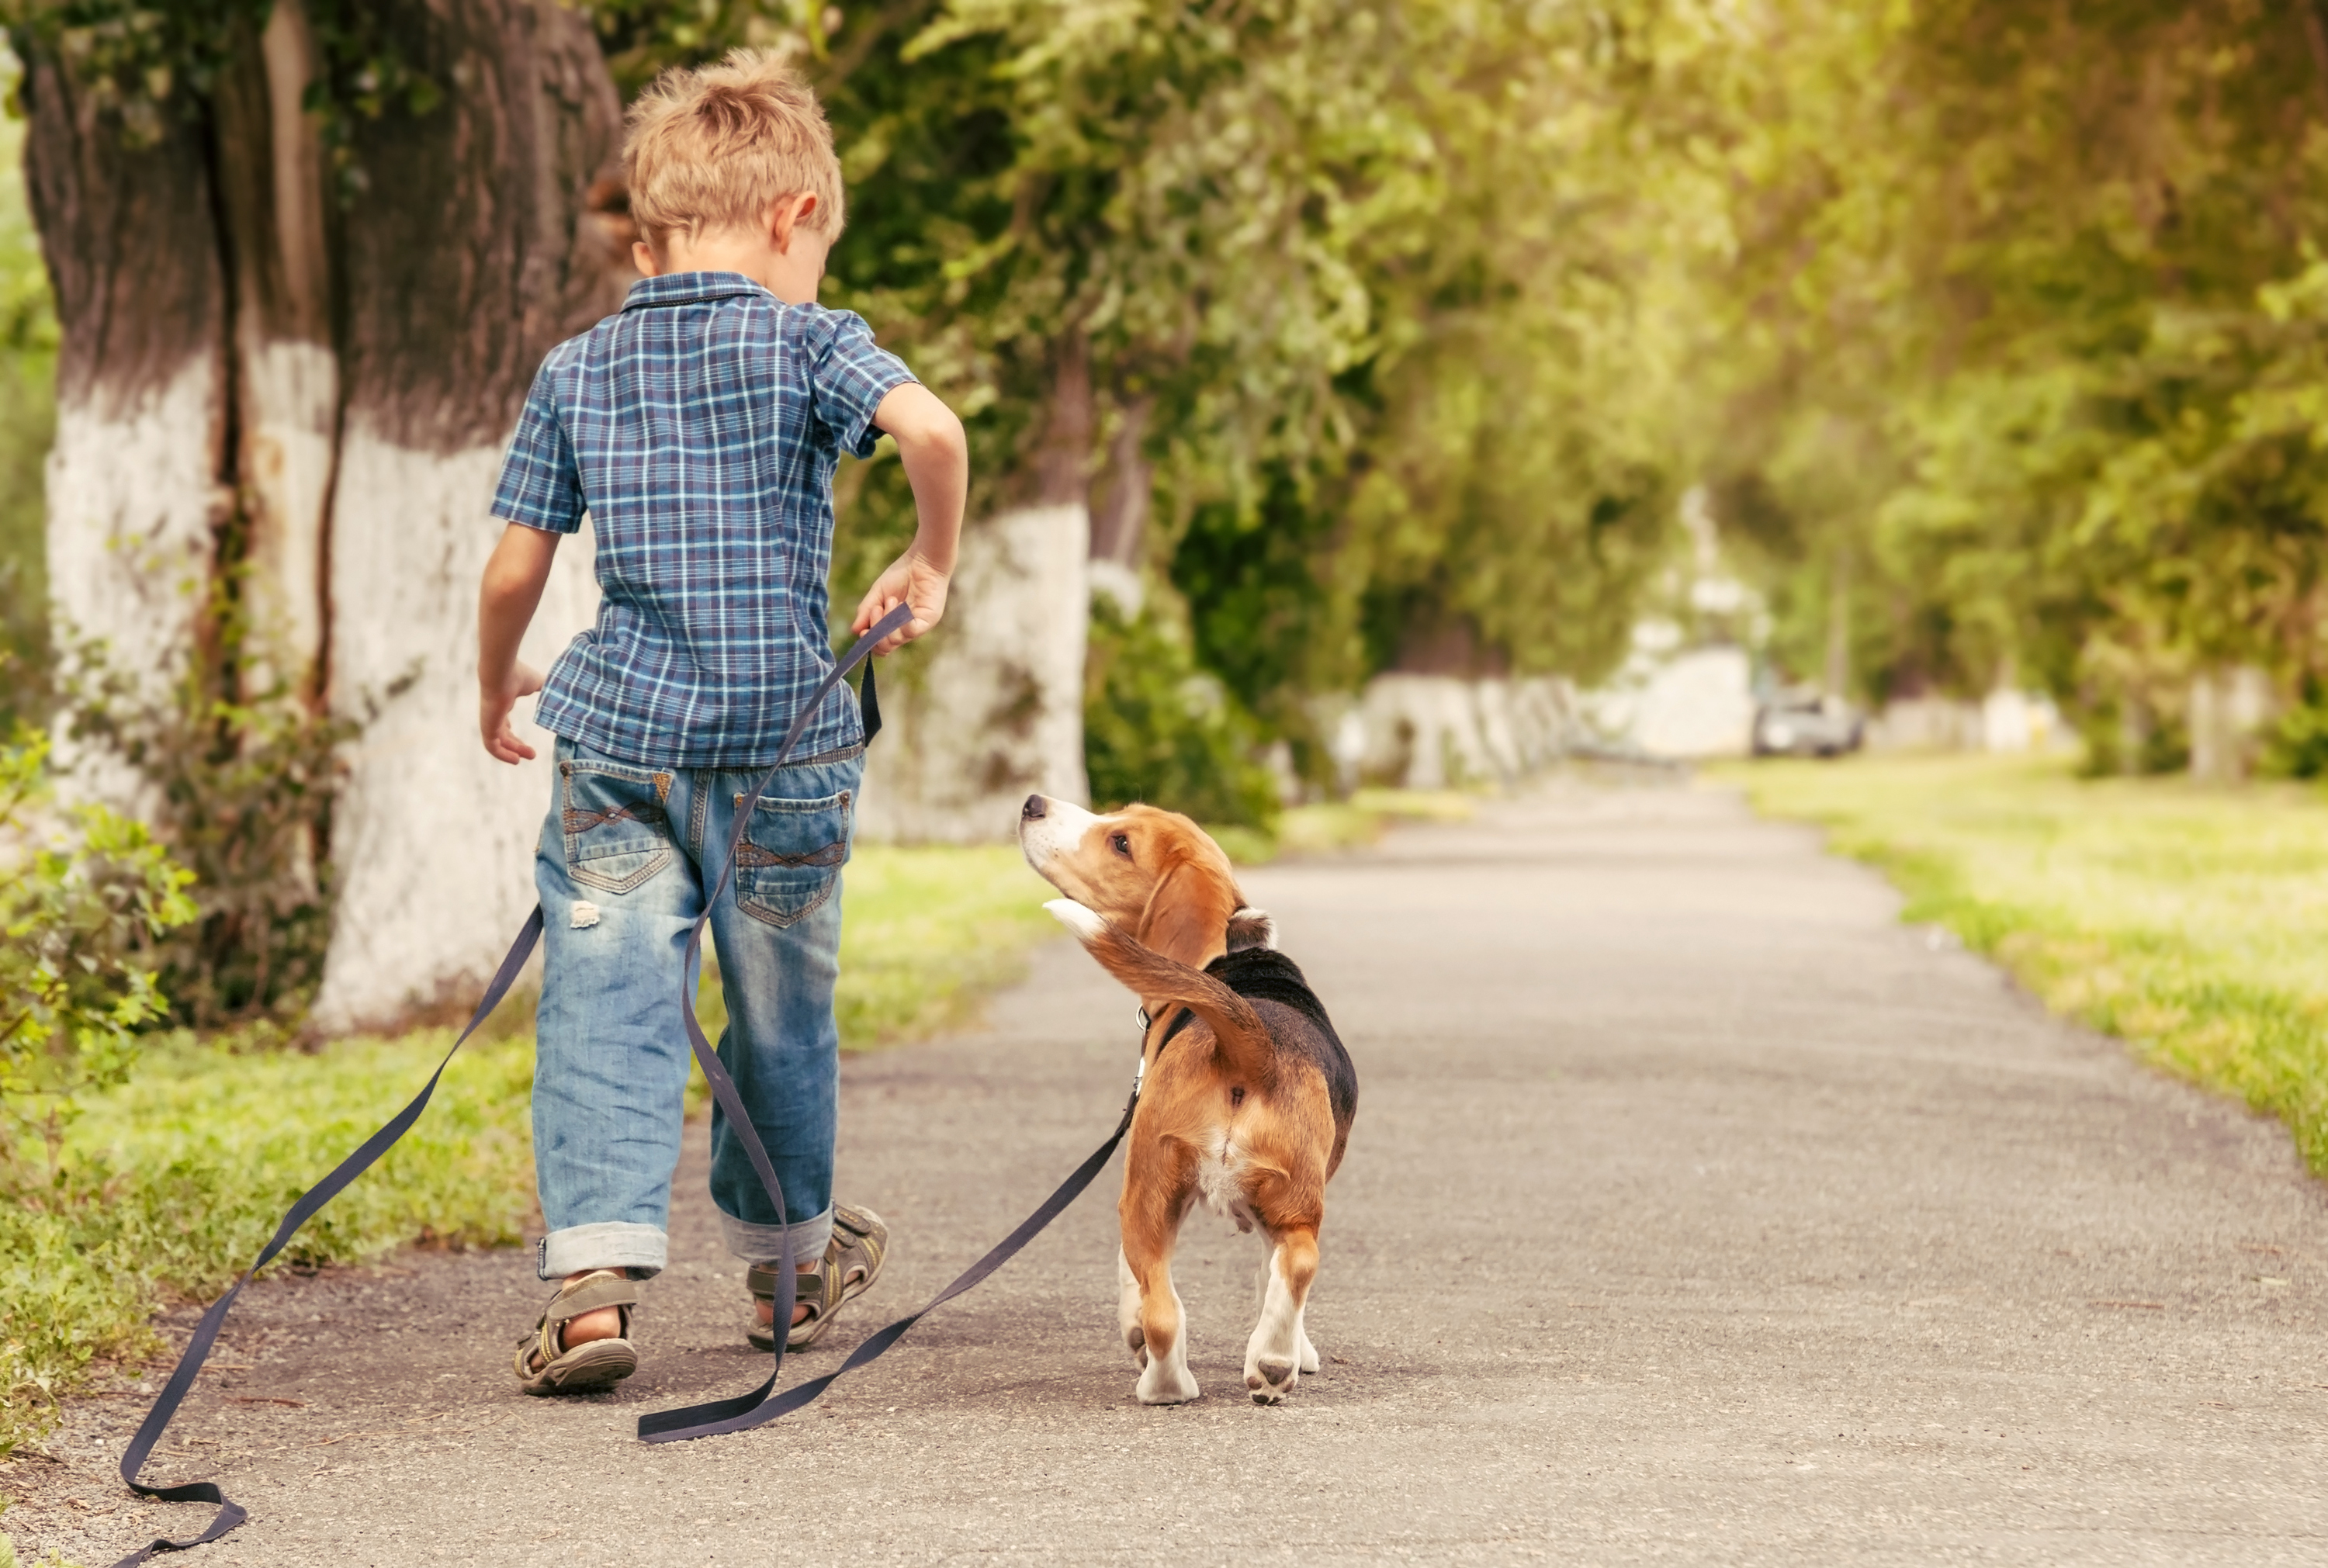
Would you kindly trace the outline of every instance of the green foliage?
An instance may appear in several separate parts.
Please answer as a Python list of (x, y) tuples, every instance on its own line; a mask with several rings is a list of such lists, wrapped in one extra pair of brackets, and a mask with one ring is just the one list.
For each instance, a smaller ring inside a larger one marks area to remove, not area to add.
[[(1103, 465), (1100, 485), (1154, 484), (1150, 563), (1186, 596), (1199, 661), (1316, 770), (1304, 694), (1354, 685), (1417, 634), (1456, 624), (1488, 663), (1594, 674), (1620, 653), (1630, 606), (1663, 554), (1674, 472), (1664, 344), (1648, 303), (1675, 270), (1654, 260), (1664, 185), (1645, 174), (1633, 116), (1657, 100), (1663, 42), (1654, 7), (1570, 9), (1403, 0), (1349, 5), (1285, 0), (1224, 11), (1162, 0), (970, 0), (874, 8), (595, 0), (590, 12), (627, 82), (744, 41), (792, 42), (826, 99), (852, 189), (850, 227), (833, 254), (825, 299), (863, 311), (926, 380), (970, 418), (979, 508), (1052, 493)], [(842, 555), (879, 556), (906, 532), (911, 500), (895, 463), (879, 460), (846, 483)]]
[(2266, 777), (2311, 779), (2328, 775), (2328, 687), (2315, 678), (2304, 683), (2299, 699), (2281, 715), (2267, 735), (2258, 770)]
[[(1709, 388), (1723, 519), (1732, 538), (1767, 536), (1747, 552), (1781, 623), (1774, 643), (1798, 674), (1840, 604), (1867, 690), (1984, 690), (2002, 679), (2044, 684), (2073, 707), (2104, 765), (2151, 765), (2171, 755), (2182, 693), (2198, 674), (2235, 664), (2261, 665), (2290, 693), (2321, 670), (2320, 614), (2328, 587), (2328, 458), (2323, 457), (2324, 277), (2317, 256), (2328, 210), (2328, 105), (2318, 16), (2252, 0), (2196, 8), (2156, 0), (2070, 9), (1936, 0), (1876, 10), (1799, 0), (1767, 10), (1735, 57), (1707, 57), (1734, 242), (1704, 277), (1708, 341), (1728, 355)], [(1846, 570), (1847, 599), (1827, 589)]]
[(1111, 806), (1138, 801), (1183, 812), (1207, 825), (1269, 829), (1279, 810), (1274, 779), (1253, 756), (1261, 737), (1253, 718), (1217, 680), (1197, 668), (1188, 643), (1151, 610), (1134, 620), (1125, 617), (1111, 597), (1094, 601), (1086, 675), (1084, 718), (1086, 764), (1094, 802)]
[(1833, 848), (1881, 867), (1908, 896), (1903, 919), (1945, 925), (1975, 950), (1995, 955), (2053, 1009), (2126, 1038), (2148, 1060), (2286, 1120), (2311, 1169), (2328, 1175), (2328, 990), (2317, 958), (2328, 933), (2328, 807), (2315, 789), (2282, 785), (2226, 793), (2171, 780), (2075, 780), (2066, 762), (1971, 758), (1759, 764), (1732, 773), (1762, 812), (1826, 824)]
[(20, 727), (12, 743), (0, 749), (0, 834), (12, 864), (0, 899), (0, 1169), (21, 1163), (27, 1133), (42, 1139), (53, 1167), (80, 1095), (122, 1083), (137, 1056), (137, 1033), (162, 1017), (168, 1005), (151, 972), (136, 962), (169, 931), (193, 919), (195, 907), (183, 891), (192, 876), (173, 862), (143, 826), (100, 806), (80, 806), (61, 821), (42, 822), (48, 739)]
[(75, 650), (67, 682), (72, 737), (125, 765), (152, 790), (152, 812), (160, 837), (193, 872), (198, 919), (156, 951), (176, 1019), (198, 1028), (266, 1021), (282, 1031), (296, 1028), (318, 984), (330, 934), (331, 868), (326, 856), (334, 804), (346, 771), (339, 749), (361, 727), (311, 708), (280, 687), (244, 700), (224, 694), (231, 650), (200, 653), (161, 690), (110, 665), (101, 647), (85, 643)]
[(138, 0), (0, 0), (0, 23), (20, 59), (34, 49), (57, 56), (85, 87), (95, 108), (118, 115), (125, 139), (131, 146), (150, 146), (162, 136), (164, 113), (188, 111), (211, 90), (218, 74), (264, 23), (273, 0), (175, 0), (155, 5)]
[(54, 387), (58, 332), (47, 273), (26, 206), (22, 164), (23, 125), (12, 119), (0, 119), (0, 723), (40, 718), (50, 671), (44, 541), (45, 507), (44, 461), (55, 430)]

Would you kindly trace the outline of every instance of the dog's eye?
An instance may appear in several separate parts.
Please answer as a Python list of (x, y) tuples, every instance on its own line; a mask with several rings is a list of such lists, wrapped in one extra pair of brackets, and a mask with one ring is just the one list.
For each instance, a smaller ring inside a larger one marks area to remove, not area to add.
[(1131, 850), (1128, 834), (1118, 833), (1112, 836), (1110, 842), (1116, 852), (1127, 859), (1131, 858)]

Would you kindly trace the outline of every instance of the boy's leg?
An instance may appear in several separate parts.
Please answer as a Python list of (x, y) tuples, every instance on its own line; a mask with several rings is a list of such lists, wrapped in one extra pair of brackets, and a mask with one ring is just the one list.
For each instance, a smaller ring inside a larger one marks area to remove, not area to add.
[[(537, 1019), (538, 1061), (532, 1103), (539, 1189), (549, 1232), (538, 1254), (540, 1277), (554, 1280), (609, 1268), (643, 1279), (666, 1262), (669, 1184), (679, 1153), (689, 1056), (681, 1019), (686, 934), (701, 900), (696, 870), (671, 828), (686, 806), (684, 783), (669, 773), (613, 762), (561, 741), (557, 747), (556, 795), (538, 848), (535, 874), (545, 918), (543, 991)], [(593, 1338), (602, 1324), (577, 1319), (568, 1339)]]
[[(832, 1163), (837, 1125), (837, 1031), (832, 1010), (840, 930), (840, 870), (848, 857), (862, 766), (861, 751), (784, 767), (762, 798), (738, 857), (734, 883), (711, 913), (729, 1021), (718, 1047), (772, 1161), (783, 1192), (794, 1258), (805, 1268), (821, 1260), (832, 1230)], [(715, 1107), (710, 1187), (729, 1250), (746, 1262), (768, 1263), (782, 1255), (784, 1229), (738, 1137)], [(734, 829), (736, 807), (757, 775), (705, 774), (699, 857), (708, 875), (714, 875)]]

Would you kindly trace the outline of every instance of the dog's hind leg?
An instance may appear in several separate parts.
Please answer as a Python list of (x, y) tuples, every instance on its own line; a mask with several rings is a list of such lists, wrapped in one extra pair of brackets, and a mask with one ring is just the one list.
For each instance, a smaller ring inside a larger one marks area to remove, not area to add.
[(1135, 1388), (1138, 1399), (1150, 1404), (1180, 1404), (1198, 1398), (1199, 1388), (1187, 1366), (1185, 1313), (1171, 1280), (1170, 1262), (1178, 1230), (1193, 1189), (1193, 1177), (1175, 1150), (1150, 1145), (1134, 1149), (1128, 1158), (1125, 1188), (1120, 1208), (1122, 1229), (1120, 1317), (1125, 1339), (1141, 1361), (1142, 1370)]
[(1118, 1261), (1119, 1296), (1119, 1328), (1125, 1343), (1133, 1354), (1137, 1365), (1144, 1369), (1148, 1361), (1141, 1316), (1141, 1291), (1139, 1279), (1133, 1272), (1123, 1250), (1120, 1246)]
[(1318, 1209), (1296, 1197), (1293, 1183), (1278, 1175), (1264, 1175), (1253, 1190), (1253, 1207), (1276, 1244), (1269, 1254), (1269, 1290), (1262, 1300), (1262, 1320), (1253, 1326), (1253, 1338), (1245, 1341), (1245, 1385), (1255, 1405), (1273, 1405), (1292, 1392), (1302, 1374), (1318, 1368), (1318, 1357), (1301, 1327), (1301, 1313), (1309, 1303), (1309, 1286), (1318, 1274)]
[(1271, 1258), (1268, 1287), (1260, 1319), (1249, 1340), (1245, 1363), (1245, 1384), (1255, 1404), (1275, 1404), (1293, 1391), (1301, 1372), (1317, 1370), (1316, 1352), (1309, 1345), (1303, 1324), (1306, 1299), (1319, 1263), (1316, 1234), (1310, 1226), (1291, 1226), (1275, 1232), (1276, 1244)]

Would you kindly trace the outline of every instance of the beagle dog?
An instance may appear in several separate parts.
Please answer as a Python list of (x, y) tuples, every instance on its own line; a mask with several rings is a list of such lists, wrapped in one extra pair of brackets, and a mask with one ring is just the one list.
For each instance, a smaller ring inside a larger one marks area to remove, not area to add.
[(1347, 1055), (1297, 967), (1275, 951), (1273, 922), (1244, 904), (1229, 859), (1188, 817), (1139, 804), (1101, 816), (1037, 793), (1024, 803), (1018, 837), (1027, 862), (1065, 897), (1046, 905), (1111, 973), (1141, 997), (1144, 1009), (1143, 1082), (1127, 1138), (1119, 1263), (1121, 1331), (1141, 1368), (1136, 1394), (1144, 1404), (1177, 1404), (1198, 1397), (1169, 1264), (1181, 1221), (1198, 1199), (1248, 1230), (1257, 1224), (1272, 1246), (1262, 1316), (1247, 1344), (1244, 1382), (1255, 1404), (1279, 1404), (1319, 1361), (1304, 1329), (1304, 1306), (1315, 1275), (1326, 1185), (1342, 1160), (1356, 1105), (1356, 1079)]

